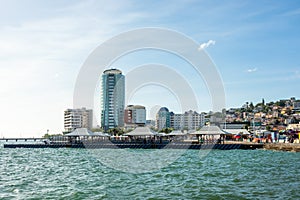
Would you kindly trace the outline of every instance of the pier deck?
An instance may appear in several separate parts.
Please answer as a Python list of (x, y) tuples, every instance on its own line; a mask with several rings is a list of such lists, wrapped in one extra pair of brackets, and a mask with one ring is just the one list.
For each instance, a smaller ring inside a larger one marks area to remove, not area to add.
[(104, 143), (89, 143), (85, 144), (81, 143), (77, 144), (70, 144), (66, 143), (60, 144), (4, 144), (4, 148), (80, 148), (95, 149), (108, 148), (115, 149), (119, 148), (124, 149), (124, 148), (139, 149), (196, 149), (200, 150), (207, 149), (230, 150), (235, 149), (258, 149), (263, 148), (263, 144), (243, 143), (220, 144), (201, 144), (179, 143), (158, 144), (154, 144), (148, 143), (149, 144), (130, 143), (119, 143), (115, 144), (113, 143), (108, 142)]
[(24, 142), (29, 141), (42, 141), (46, 139), (44, 138), (0, 138), (0, 141), (7, 141), (5, 142), (12, 141), (17, 141), (15, 142), (22, 141), (26, 141)]

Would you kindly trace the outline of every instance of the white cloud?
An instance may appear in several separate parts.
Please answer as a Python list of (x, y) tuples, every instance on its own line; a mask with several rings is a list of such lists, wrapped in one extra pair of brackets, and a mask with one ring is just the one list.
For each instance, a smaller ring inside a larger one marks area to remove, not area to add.
[(203, 43), (201, 44), (199, 48), (199, 50), (205, 49), (206, 48), (210, 46), (211, 45), (215, 45), (216, 41), (212, 40), (207, 41), (209, 42)]
[[(67, 9), (61, 8), (62, 14), (21, 21), (21, 24), (11, 24), (0, 27), (0, 83), (2, 87), (0, 87), (0, 103), (3, 115), (0, 116), (1, 125), (0, 130), (0, 136), (10, 137), (29, 136), (42, 136), (49, 128), (51, 133), (57, 133), (62, 131), (63, 127), (63, 110), (72, 106), (72, 93), (77, 74), (82, 64), (91, 51), (98, 45), (107, 39), (126, 28), (127, 31), (135, 20), (140, 20), (143, 14), (139, 12), (129, 12), (128, 3), (126, 10), (121, 6), (114, 6), (116, 2), (111, 5), (106, 4), (109, 10), (100, 10), (101, 3), (95, 2), (99, 8), (92, 9), (95, 5), (94, 3), (79, 4), (71, 9)], [(94, 12), (90, 14), (91, 9)]]
[(247, 70), (248, 73), (252, 73), (257, 71), (257, 68), (251, 68)]

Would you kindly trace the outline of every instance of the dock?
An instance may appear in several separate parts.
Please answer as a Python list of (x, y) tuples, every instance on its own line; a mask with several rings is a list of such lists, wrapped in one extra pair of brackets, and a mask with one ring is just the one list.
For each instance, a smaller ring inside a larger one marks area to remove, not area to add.
[(0, 138), (0, 141), (7, 141), (5, 142), (14, 141), (16, 142), (21, 141), (26, 141), (24, 142), (31, 141), (35, 141), (33, 142), (38, 141), (42, 141), (46, 139), (44, 138)]
[(213, 144), (215, 143), (209, 144), (194, 144), (181, 142), (160, 144), (158, 143), (145, 143), (147, 144), (139, 143), (129, 143), (123, 142), (125, 143), (101, 142), (95, 143), (77, 143), (45, 144), (4, 144), (4, 148), (75, 148), (98, 149), (119, 149), (117, 148), (124, 149), (185, 149), (206, 150), (210, 149), (221, 150), (226, 150), (241, 149), (248, 150), (261, 149), (264, 147), (263, 144), (245, 143)]

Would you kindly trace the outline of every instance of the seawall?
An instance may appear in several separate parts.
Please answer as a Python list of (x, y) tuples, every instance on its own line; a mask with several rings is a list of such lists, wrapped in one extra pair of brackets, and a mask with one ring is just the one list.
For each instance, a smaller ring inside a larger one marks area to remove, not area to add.
[(300, 144), (298, 143), (269, 143), (268, 145), (268, 143), (264, 145), (264, 149), (271, 150), (283, 151), (300, 152)]

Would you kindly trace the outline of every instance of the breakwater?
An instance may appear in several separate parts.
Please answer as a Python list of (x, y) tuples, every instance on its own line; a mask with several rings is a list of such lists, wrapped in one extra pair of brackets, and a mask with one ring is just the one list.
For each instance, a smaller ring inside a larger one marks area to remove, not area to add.
[(300, 152), (300, 144), (298, 143), (268, 143), (264, 145), (264, 149), (271, 150), (283, 151)]

